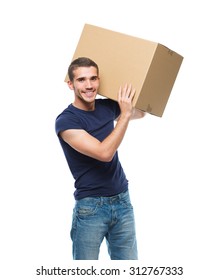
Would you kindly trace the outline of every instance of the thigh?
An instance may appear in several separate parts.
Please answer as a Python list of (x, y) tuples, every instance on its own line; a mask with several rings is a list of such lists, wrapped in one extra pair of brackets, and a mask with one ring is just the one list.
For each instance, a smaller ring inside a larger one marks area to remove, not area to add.
[(98, 199), (93, 198), (86, 198), (76, 202), (73, 214), (73, 219), (71, 232), (71, 236), (73, 243), (73, 258), (76, 260), (98, 260), (100, 246), (105, 235), (106, 230), (104, 222), (102, 207)]
[(107, 236), (108, 249), (111, 259), (116, 260), (137, 260), (137, 245), (135, 228), (135, 224), (133, 208), (130, 201), (128, 192), (121, 200), (119, 204), (116, 205), (116, 210), (114, 210), (116, 214), (116, 221), (110, 229), (109, 233)]

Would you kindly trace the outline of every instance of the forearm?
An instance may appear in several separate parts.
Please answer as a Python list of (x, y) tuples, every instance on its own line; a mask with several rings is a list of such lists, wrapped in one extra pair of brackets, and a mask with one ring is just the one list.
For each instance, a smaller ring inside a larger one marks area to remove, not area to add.
[(132, 86), (126, 84), (123, 89), (121, 86), (118, 93), (118, 102), (120, 107), (121, 113), (116, 125), (113, 131), (112, 132), (101, 144), (102, 151), (105, 156), (106, 161), (110, 161), (113, 157), (118, 148), (122, 141), (126, 131), (133, 112), (132, 100), (134, 96), (135, 92), (135, 89), (132, 89)]
[(121, 114), (120, 118), (118, 120), (114, 129), (109, 136), (104, 139), (101, 143), (101, 149), (102, 157), (104, 161), (111, 161), (113, 157), (121, 143), (123, 139), (125, 134), (130, 120), (130, 116)]
[(130, 120), (142, 118), (146, 115), (146, 113), (140, 110), (134, 109), (131, 115), (132, 116), (123, 115), (121, 114), (112, 133), (102, 142), (101, 143), (102, 147), (102, 152), (105, 156), (106, 161), (111, 161), (115, 153), (120, 145), (123, 139), (127, 129)]

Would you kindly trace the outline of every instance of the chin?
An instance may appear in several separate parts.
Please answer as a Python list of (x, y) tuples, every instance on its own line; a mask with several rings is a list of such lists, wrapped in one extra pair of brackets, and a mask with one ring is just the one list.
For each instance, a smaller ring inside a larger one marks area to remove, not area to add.
[(92, 97), (85, 97), (83, 98), (86, 102), (91, 103), (95, 101), (96, 95)]

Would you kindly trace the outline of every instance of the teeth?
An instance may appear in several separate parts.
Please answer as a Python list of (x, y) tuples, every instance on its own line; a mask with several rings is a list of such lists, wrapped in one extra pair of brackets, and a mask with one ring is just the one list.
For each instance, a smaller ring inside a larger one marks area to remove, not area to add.
[(86, 95), (89, 97), (93, 95), (93, 92), (86, 92)]

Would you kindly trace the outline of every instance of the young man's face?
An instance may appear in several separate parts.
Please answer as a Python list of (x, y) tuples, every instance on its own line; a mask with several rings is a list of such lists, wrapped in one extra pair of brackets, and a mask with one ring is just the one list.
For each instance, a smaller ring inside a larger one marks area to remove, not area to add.
[(92, 67), (80, 67), (75, 70), (74, 71), (74, 77), (73, 82), (69, 82), (68, 84), (70, 88), (74, 90), (75, 95), (75, 99), (80, 99), (80, 101), (87, 103), (93, 103), (98, 92), (99, 84), (99, 79), (96, 68), (91, 66)]

